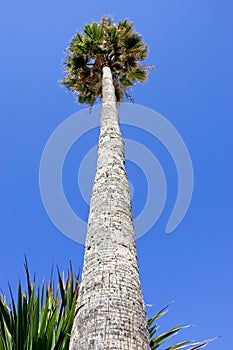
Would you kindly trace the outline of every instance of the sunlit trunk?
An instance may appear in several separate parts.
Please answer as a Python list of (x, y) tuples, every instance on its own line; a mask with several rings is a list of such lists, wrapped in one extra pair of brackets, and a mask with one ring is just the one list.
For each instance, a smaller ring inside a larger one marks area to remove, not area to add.
[(136, 253), (134, 230), (128, 181), (124, 165), (124, 145), (119, 126), (114, 87), (112, 81), (111, 69), (104, 67), (103, 72), (102, 105), (100, 134), (98, 148), (98, 162), (91, 200), (85, 251), (84, 265), (80, 293), (78, 300), (77, 311), (71, 337), (70, 350), (102, 350), (106, 349), (125, 350), (150, 350), (145, 308), (140, 285)]

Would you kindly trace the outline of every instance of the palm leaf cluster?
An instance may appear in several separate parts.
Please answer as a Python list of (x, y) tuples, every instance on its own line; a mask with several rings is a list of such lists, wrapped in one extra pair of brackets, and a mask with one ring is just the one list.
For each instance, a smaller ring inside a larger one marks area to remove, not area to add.
[[(157, 335), (159, 327), (157, 320), (168, 313), (168, 305), (158, 312), (155, 316), (148, 320), (148, 324), (150, 337), (150, 346), (151, 350), (155, 350), (161, 347), (162, 346), (177, 334), (182, 329), (190, 327), (190, 325), (179, 324), (176, 326), (165, 332), (158, 335)], [(193, 342), (190, 340), (183, 341), (165, 348), (163, 349), (168, 350), (177, 350), (181, 349), (192, 350), (199, 350), (203, 348), (209, 344), (211, 342), (217, 339), (218, 338), (214, 338), (206, 340), (199, 342)]]
[(112, 18), (105, 15), (98, 24), (93, 21), (91, 24), (86, 24), (82, 33), (77, 33), (71, 41), (69, 48), (66, 51), (68, 55), (65, 61), (65, 65), (67, 76), (61, 81), (65, 87), (78, 95), (78, 102), (87, 104), (92, 106), (97, 98), (101, 98), (102, 86), (102, 67), (107, 66), (111, 68), (115, 90), (116, 99), (119, 103), (123, 101), (124, 96), (131, 98), (128, 91), (133, 86), (138, 82), (144, 83), (147, 78), (148, 69), (153, 67), (139, 65), (141, 61), (145, 60), (148, 54), (148, 49), (140, 35), (134, 31), (133, 24), (126, 19), (116, 24), (112, 23)]
[(65, 283), (64, 284), (58, 270), (58, 286), (55, 292), (54, 284), (51, 275), (50, 284), (43, 283), (42, 288), (36, 288), (35, 277), (33, 283), (30, 279), (27, 262), (25, 259), (25, 268), (27, 279), (27, 291), (23, 291), (20, 282), (18, 287), (17, 304), (14, 299), (10, 288), (11, 298), (11, 305), (9, 308), (3, 295), (0, 299), (0, 350), (63, 350), (68, 349), (70, 340), (70, 335), (74, 319), (75, 313), (76, 302), (78, 294), (78, 283), (76, 279), (75, 281), (71, 266)]

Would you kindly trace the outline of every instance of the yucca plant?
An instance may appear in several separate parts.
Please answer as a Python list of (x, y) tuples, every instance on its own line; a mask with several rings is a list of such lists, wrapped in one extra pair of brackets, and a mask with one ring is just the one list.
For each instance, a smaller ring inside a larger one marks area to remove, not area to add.
[[(178, 325), (165, 332), (158, 335), (157, 335), (159, 327), (157, 320), (167, 314), (168, 310), (169, 304), (161, 310), (154, 316), (148, 320), (148, 324), (150, 336), (150, 346), (151, 350), (154, 350), (159, 348), (167, 342), (181, 330), (187, 328), (189, 328), (191, 325), (178, 324)], [(196, 350), (201, 349), (208, 345), (211, 342), (217, 339), (218, 338), (214, 338), (210, 339), (198, 342), (193, 342), (190, 340), (183, 341), (168, 347), (164, 348), (166, 350), (177, 350), (181, 349), (192, 350)]]
[(17, 303), (15, 303), (12, 292), (10, 287), (11, 301), (11, 306), (7, 305), (5, 297), (1, 295), (0, 302), (0, 350), (68, 350), (71, 330), (75, 314), (75, 310), (78, 293), (78, 281), (74, 276), (71, 265), (69, 270), (67, 279), (64, 283), (58, 269), (58, 286), (54, 289), (54, 283), (52, 279), (52, 274), (49, 284), (43, 283), (41, 287), (36, 287), (35, 278), (32, 283), (30, 278), (28, 266), (26, 259), (24, 264), (27, 280), (27, 291), (23, 291), (20, 282), (18, 288)]

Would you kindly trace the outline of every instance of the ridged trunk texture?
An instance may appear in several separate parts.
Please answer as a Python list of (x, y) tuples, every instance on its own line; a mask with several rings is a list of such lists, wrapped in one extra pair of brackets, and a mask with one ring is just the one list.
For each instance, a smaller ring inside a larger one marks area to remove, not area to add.
[(147, 325), (147, 320), (139, 277), (137, 261), (134, 230), (128, 181), (124, 165), (124, 145), (119, 126), (118, 114), (116, 105), (115, 92), (112, 81), (111, 70), (107, 67), (103, 67), (103, 76), (101, 124), (98, 148), (98, 160), (90, 207), (83, 272), (80, 293), (78, 297), (77, 312), (71, 336), (70, 350), (102, 350), (106, 349), (117, 350), (150, 350)]

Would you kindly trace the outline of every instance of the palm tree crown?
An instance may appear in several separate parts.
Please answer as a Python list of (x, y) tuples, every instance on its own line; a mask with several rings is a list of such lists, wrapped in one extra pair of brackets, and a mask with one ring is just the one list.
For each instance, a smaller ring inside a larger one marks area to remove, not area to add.
[(111, 17), (105, 15), (98, 24), (94, 22), (85, 25), (82, 35), (78, 32), (71, 41), (69, 48), (66, 51), (68, 55), (65, 61), (67, 76), (62, 80), (62, 84), (69, 90), (77, 94), (78, 102), (92, 106), (97, 98), (102, 98), (102, 68), (107, 65), (111, 70), (115, 89), (116, 101), (119, 103), (123, 101), (124, 95), (131, 100), (131, 96), (127, 91), (138, 82), (144, 83), (147, 79), (148, 69), (153, 67), (139, 65), (141, 61), (145, 60), (148, 54), (148, 48), (145, 44), (141, 36), (133, 30), (133, 24), (126, 19), (116, 24), (112, 23)]

